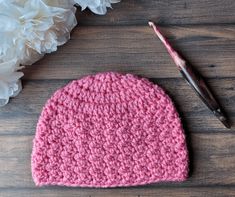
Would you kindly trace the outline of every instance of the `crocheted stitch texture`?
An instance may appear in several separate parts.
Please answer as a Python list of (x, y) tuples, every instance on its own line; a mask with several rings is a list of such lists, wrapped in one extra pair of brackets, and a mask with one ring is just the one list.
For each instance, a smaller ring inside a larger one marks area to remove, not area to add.
[(49, 99), (44, 107), (39, 120), (33, 145), (32, 160), (32, 173), (35, 184), (39, 186), (44, 185), (55, 185), (97, 187), (131, 186), (164, 181), (182, 181), (187, 178), (188, 170), (188, 157), (184, 134), (180, 120), (171, 100), (160, 87), (152, 83), (145, 79), (141, 79), (129, 74), (124, 75), (116, 73), (103, 73), (92, 76), (88, 76), (80, 80), (73, 81), (63, 88), (55, 92), (53, 96)]

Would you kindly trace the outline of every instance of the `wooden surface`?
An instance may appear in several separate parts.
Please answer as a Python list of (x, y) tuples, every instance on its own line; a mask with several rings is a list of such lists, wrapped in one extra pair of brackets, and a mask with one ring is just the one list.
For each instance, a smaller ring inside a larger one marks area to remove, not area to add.
[[(106, 16), (96, 16), (88, 11), (82, 13), (78, 12), (79, 27), (74, 30), (70, 41), (56, 52), (48, 55), (34, 65), (25, 69), (25, 74), (23, 82), (24, 88), (20, 95), (14, 99), (5, 107), (0, 109), (0, 197), (20, 196), (39, 197), (73, 196), (86, 197), (106, 197), (111, 196), (116, 197), (125, 196), (130, 197), (181, 196), (235, 196), (235, 61), (235, 0), (150, 0), (146, 1), (140, 0), (123, 0), (122, 3), (114, 5), (114, 10), (110, 10)], [(36, 188), (31, 178), (30, 163), (30, 157), (35, 129), (38, 117), (44, 104), (54, 91), (63, 86), (73, 79), (78, 79), (85, 75), (103, 71), (116, 71), (135, 74), (148, 78), (155, 83), (161, 85), (172, 98), (181, 116), (185, 128), (190, 157), (190, 177), (185, 183), (162, 183), (130, 188), (100, 189), (53, 187)], [(182, 78), (163, 47), (147, 24), (148, 19), (152, 19), (162, 25), (162, 31), (170, 40), (174, 47), (182, 53), (204, 77), (230, 118), (233, 125), (231, 130), (226, 130), (204, 105)]]

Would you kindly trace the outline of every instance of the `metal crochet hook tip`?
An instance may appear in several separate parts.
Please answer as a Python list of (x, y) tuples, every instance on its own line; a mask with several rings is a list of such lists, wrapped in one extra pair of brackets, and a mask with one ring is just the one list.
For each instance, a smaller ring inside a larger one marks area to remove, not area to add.
[(148, 22), (148, 23), (151, 28), (154, 24), (150, 19)]

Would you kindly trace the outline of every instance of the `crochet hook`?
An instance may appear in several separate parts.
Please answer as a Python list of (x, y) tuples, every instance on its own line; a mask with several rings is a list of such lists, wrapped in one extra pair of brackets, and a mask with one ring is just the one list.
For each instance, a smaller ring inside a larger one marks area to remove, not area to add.
[(162, 34), (158, 28), (153, 22), (149, 21), (149, 26), (153, 28), (154, 31), (166, 48), (183, 77), (194, 90), (201, 99), (206, 105), (213, 113), (222, 123), (225, 127), (230, 128), (230, 126), (227, 119), (221, 109), (218, 103), (209, 89), (204, 81), (202, 77), (195, 73), (186, 61), (173, 49), (167, 40)]

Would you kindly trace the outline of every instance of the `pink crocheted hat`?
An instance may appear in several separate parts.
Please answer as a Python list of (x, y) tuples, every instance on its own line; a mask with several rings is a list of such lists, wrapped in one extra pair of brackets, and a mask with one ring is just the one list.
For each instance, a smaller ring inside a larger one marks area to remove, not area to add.
[(77, 81), (73, 81), (63, 88), (55, 92), (45, 105), (39, 120), (33, 145), (32, 160), (32, 173), (34, 181), (38, 186), (45, 185), (55, 185), (97, 187), (108, 187), (141, 185), (163, 181), (182, 181), (187, 178), (188, 170), (188, 157), (184, 133), (182, 127), (178, 114), (171, 100), (160, 87), (152, 83), (145, 79), (141, 79), (129, 74), (123, 75), (116, 73), (103, 73), (92, 76), (89, 76)]

